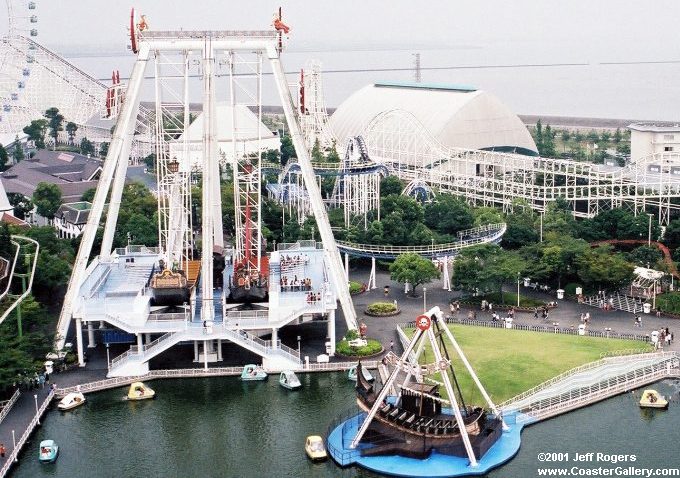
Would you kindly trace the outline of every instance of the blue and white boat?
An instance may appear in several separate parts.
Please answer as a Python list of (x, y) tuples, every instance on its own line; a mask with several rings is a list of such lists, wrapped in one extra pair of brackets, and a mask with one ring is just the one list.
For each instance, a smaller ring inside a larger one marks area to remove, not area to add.
[(52, 463), (57, 460), (59, 448), (53, 440), (44, 440), (40, 442), (39, 455), (39, 461), (45, 463)]
[(267, 373), (261, 368), (263, 367), (253, 364), (249, 364), (244, 367), (241, 376), (241, 380), (246, 381), (261, 381), (267, 379)]
[(293, 371), (283, 371), (280, 375), (279, 382), (281, 386), (287, 389), (291, 390), (295, 390), (301, 388), (301, 383), (296, 375)]
[[(348, 370), (348, 379), (355, 382), (357, 381), (357, 367), (356, 365), (351, 367)], [(370, 382), (374, 380), (374, 378), (367, 368), (361, 367), (362, 373), (365, 380)]]

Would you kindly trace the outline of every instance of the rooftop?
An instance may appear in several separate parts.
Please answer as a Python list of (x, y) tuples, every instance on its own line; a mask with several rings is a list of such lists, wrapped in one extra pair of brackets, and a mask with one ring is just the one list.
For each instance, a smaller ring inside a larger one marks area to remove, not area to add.
[(680, 132), (680, 122), (637, 122), (629, 125), (628, 128), (632, 130), (644, 132)]

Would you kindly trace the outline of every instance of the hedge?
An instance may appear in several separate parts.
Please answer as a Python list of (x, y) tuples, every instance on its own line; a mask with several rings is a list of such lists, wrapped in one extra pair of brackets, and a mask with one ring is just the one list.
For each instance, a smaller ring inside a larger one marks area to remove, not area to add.
[(374, 355), (380, 353), (383, 349), (382, 344), (378, 340), (372, 339), (367, 339), (367, 345), (363, 347), (351, 347), (347, 340), (338, 341), (336, 345), (336, 353), (351, 357), (362, 357)]

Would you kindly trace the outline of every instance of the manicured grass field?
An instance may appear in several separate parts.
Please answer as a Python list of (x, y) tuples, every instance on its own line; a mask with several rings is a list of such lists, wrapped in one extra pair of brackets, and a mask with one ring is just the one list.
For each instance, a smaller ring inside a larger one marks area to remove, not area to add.
[[(450, 329), (493, 401), (498, 404), (543, 382), (561, 373), (580, 365), (600, 359), (603, 352), (636, 349), (653, 350), (647, 344), (638, 341), (600, 338), (470, 326), (451, 324)], [(454, 360), (454, 369), (465, 399), (473, 404), (484, 405), (483, 400), (462, 363), (458, 358), (453, 347), (445, 340), (450, 355)], [(429, 363), (434, 361), (434, 356), (428, 344), (420, 363)], [(442, 395), (446, 393), (442, 386)]]

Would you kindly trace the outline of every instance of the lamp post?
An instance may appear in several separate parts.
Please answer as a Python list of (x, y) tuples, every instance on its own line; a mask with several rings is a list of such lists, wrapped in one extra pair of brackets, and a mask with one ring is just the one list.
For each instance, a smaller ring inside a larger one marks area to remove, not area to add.
[(652, 308), (655, 309), (656, 309), (656, 304), (657, 286), (657, 281), (658, 280), (654, 279), (653, 288), (654, 286), (653, 295), (653, 301)]
[(518, 272), (517, 275), (517, 306), (519, 309), (520, 305), (520, 272)]
[(651, 236), (652, 218), (653, 214), (649, 213), (648, 214), (649, 218), (648, 237), (648, 246), (651, 246)]
[(425, 287), (423, 287), (423, 291), (424, 293), (423, 298), (423, 302), (424, 312), (428, 311), (427, 310), (427, 303), (426, 299), (427, 295), (426, 296), (427, 291), (427, 288)]
[(38, 395), (36, 394), (34, 394), (34, 398), (35, 404), (36, 414), (37, 424), (40, 425), (39, 415), (38, 400), (37, 401)]
[(543, 242), (543, 217), (544, 213), (545, 212), (541, 211), (540, 220), (540, 242)]

